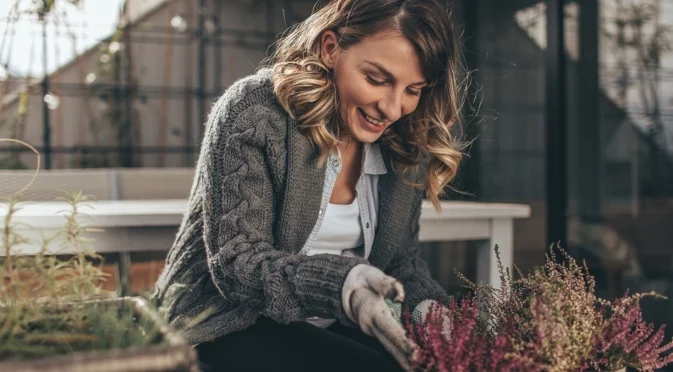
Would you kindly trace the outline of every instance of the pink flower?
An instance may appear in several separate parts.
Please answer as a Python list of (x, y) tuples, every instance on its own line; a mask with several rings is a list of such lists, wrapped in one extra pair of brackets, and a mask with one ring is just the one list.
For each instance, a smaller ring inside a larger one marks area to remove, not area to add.
[(525, 276), (517, 269), (520, 278), (515, 280), (499, 266), (503, 286), (498, 289), (472, 283), (459, 273), (459, 277), (468, 283), (472, 295), (451, 301), (448, 307), (450, 334), (443, 334), (442, 329), (445, 319), (440, 305), (433, 306), (421, 323), (413, 323), (411, 313), (404, 313), (404, 323), (410, 338), (419, 345), (421, 352), (418, 359), (409, 362), (416, 371), (543, 371), (555, 372), (597, 370), (617, 370), (627, 366), (644, 371), (652, 371), (673, 362), (673, 341), (663, 345), (664, 327), (654, 331), (654, 326), (643, 321), (639, 300), (646, 296), (659, 296), (654, 293), (628, 295), (610, 302), (596, 297), (594, 280), (585, 266), (581, 267), (566, 252), (560, 249), (564, 263), (558, 264), (551, 249), (544, 266)]
[(513, 353), (513, 344), (508, 334), (513, 334), (515, 327), (515, 323), (511, 321), (503, 325), (501, 333), (492, 337), (482, 328), (486, 326), (479, 316), (479, 307), (477, 301), (472, 297), (450, 302), (448, 315), (451, 321), (451, 331), (448, 336), (441, 333), (444, 320), (440, 306), (433, 306), (427, 316), (421, 323), (412, 324), (410, 314), (405, 313), (404, 318), (405, 326), (411, 339), (418, 344), (422, 352), (420, 358), (410, 362), (415, 371), (429, 371), (448, 372), (496, 370), (501, 371), (536, 371), (541, 369), (533, 362), (529, 351), (518, 354)]

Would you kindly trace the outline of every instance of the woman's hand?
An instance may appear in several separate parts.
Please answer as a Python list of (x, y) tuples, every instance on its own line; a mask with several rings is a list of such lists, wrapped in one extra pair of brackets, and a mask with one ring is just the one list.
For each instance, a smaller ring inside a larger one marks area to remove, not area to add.
[(445, 338), (449, 339), (451, 335), (451, 326), (449, 310), (447, 307), (433, 300), (424, 300), (416, 306), (412, 314), (413, 321), (418, 324), (425, 320), (432, 309), (433, 319), (442, 319), (441, 332)]
[(362, 331), (368, 335), (376, 337), (405, 370), (410, 370), (409, 361), (415, 354), (418, 348), (407, 336), (405, 330), (392, 315), (384, 299), (388, 298), (401, 303), (404, 299), (404, 289), (401, 283), (392, 277), (385, 275), (381, 270), (369, 265), (360, 264), (354, 267), (348, 274), (342, 290), (342, 301), (345, 312), (349, 319), (358, 324)]

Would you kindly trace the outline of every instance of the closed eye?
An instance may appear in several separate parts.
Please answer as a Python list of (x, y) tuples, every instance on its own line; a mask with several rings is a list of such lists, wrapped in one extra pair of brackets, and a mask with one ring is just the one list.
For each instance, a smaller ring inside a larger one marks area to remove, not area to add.
[(366, 76), (366, 80), (371, 84), (375, 86), (380, 86), (385, 85), (386, 82), (384, 81), (379, 81), (367, 75)]
[[(365, 75), (368, 82), (374, 86), (382, 86), (386, 84), (386, 81), (380, 81), (375, 79), (368, 75)], [(410, 89), (407, 89), (408, 94), (412, 95), (417, 97), (421, 95), (421, 91), (419, 89), (418, 91)]]

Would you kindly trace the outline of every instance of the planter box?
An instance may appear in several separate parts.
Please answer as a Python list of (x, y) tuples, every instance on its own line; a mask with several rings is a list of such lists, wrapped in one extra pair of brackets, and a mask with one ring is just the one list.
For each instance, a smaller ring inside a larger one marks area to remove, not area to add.
[(122, 297), (87, 301), (83, 303), (101, 304), (107, 306), (120, 308), (125, 305), (132, 309), (134, 318), (143, 319), (143, 324), (152, 326), (158, 332), (160, 339), (155, 344), (146, 346), (96, 351), (86, 351), (22, 361), (0, 362), (0, 371), (26, 372), (30, 371), (69, 372), (87, 371), (108, 372), (131, 372), (174, 371), (199, 372), (197, 353), (178, 333), (174, 332), (147, 300), (139, 297)]

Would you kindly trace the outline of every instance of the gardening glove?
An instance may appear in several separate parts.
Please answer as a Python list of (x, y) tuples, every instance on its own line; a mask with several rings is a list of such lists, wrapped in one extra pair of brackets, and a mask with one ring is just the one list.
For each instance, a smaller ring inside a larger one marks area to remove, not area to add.
[(445, 306), (441, 304), (434, 300), (424, 300), (417, 305), (414, 309), (412, 314), (412, 318), (413, 322), (417, 324), (423, 322), (426, 318), (430, 311), (433, 307), (437, 307), (439, 313), (438, 315), (442, 318), (441, 333), (448, 339), (451, 334), (451, 325), (449, 313), (449, 309)]
[(410, 371), (409, 360), (416, 357), (417, 347), (407, 336), (404, 329), (391, 313), (385, 299), (391, 299), (396, 302), (402, 302), (404, 298), (404, 289), (401, 283), (392, 277), (386, 275), (380, 270), (370, 265), (358, 264), (348, 274), (342, 288), (342, 304), (345, 312), (349, 319), (358, 325), (365, 334), (376, 337), (406, 371)]
[[(448, 310), (446, 307), (433, 300), (425, 300), (417, 305), (412, 313), (412, 324), (418, 324), (422, 323), (430, 312), (430, 310), (435, 302), (439, 306), (438, 310), (442, 319), (441, 332), (448, 338), (450, 335), (450, 320)], [(393, 317), (401, 324), (403, 324), (403, 317), (401, 304), (392, 301), (386, 298), (386, 303), (388, 306)]]

